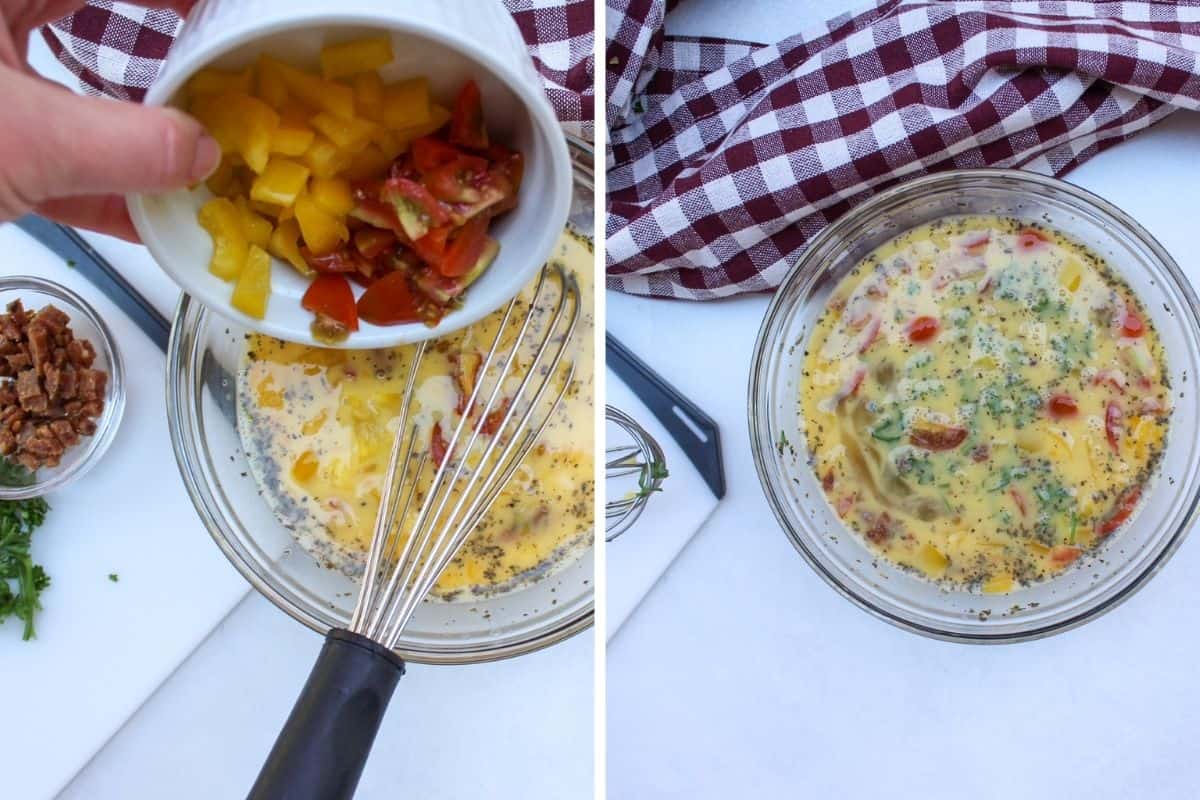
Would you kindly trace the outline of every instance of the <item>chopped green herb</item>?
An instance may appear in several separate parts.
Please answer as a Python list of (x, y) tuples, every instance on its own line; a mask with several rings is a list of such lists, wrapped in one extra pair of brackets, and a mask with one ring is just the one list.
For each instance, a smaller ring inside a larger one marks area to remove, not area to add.
[(116, 573), (109, 573), (108, 578), (110, 581), (115, 583), (119, 581), (119, 575)]
[(34, 563), (31, 556), (31, 540), (33, 531), (43, 522), (48, 506), (43, 498), (13, 501), (0, 500), (0, 623), (12, 615), (24, 623), (23, 640), (29, 640), (35, 636), (34, 618), (40, 607), (39, 595), (50, 585), (50, 579), (41, 566)]

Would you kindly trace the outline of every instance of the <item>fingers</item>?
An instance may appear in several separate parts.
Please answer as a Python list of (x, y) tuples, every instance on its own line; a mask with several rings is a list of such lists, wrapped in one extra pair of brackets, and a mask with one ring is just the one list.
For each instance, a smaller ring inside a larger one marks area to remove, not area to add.
[(27, 76), (9, 72), (0, 75), (0, 94), (5, 95), (5, 116), (15, 124), (0, 126), (0, 214), (14, 199), (30, 206), (55, 198), (89, 195), (168, 191), (200, 182), (215, 169), (220, 157), (219, 145), (205, 133), (198, 122), (179, 111), (75, 95), (62, 88)]
[(41, 203), (35, 209), (38, 214), (64, 224), (113, 236), (135, 243), (140, 242), (129, 215), (124, 198), (116, 195), (103, 195), (68, 198), (58, 198)]

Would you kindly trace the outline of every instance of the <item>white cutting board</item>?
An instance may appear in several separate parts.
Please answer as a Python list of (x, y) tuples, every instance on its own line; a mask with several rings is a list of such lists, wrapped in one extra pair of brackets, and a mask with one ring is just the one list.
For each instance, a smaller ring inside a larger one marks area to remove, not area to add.
[[(117, 437), (102, 462), (75, 484), (48, 497), (52, 509), (33, 539), (33, 556), (51, 575), (52, 585), (43, 595), (35, 641), (21, 641), (22, 627), (13, 619), (0, 626), (0, 688), (4, 707), (0, 729), (0, 772), (4, 798), (35, 800), (55, 795), (249, 590), (247, 585), (221, 554), (198, 519), (181, 482), (169, 440), (164, 401), (164, 357), (157, 347), (88, 281), (15, 226), (0, 225), (1, 274), (31, 274), (61, 282), (87, 299), (110, 325), (124, 357), (127, 374), (127, 405)], [(170, 318), (177, 292), (142, 248), (91, 239)]]

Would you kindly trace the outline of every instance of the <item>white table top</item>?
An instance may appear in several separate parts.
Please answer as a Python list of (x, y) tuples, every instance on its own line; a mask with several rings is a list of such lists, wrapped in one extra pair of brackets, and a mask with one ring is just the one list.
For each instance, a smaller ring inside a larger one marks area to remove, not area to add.
[[(637, 299), (608, 293), (608, 328), (720, 422), (725, 446), (729, 495), (621, 631), (608, 643), (608, 784), (610, 797), (739, 797), (744, 795), (826, 797), (1118, 798), (1200, 796), (1200, 763), (1194, 756), (1195, 721), (1200, 713), (1200, 684), (1195, 680), (1200, 542), (1190, 540), (1147, 587), (1117, 609), (1079, 629), (1039, 642), (1008, 646), (964, 646), (928, 640), (878, 621), (839, 596), (812, 571), (788, 543), (765, 502), (751, 459), (746, 422), (746, 385), (752, 346), (768, 299), (758, 296), (709, 305)], [(1195, 200), (1200, 177), (1200, 114), (1181, 114), (1075, 170), (1068, 179), (1113, 201), (1144, 224), (1200, 283)], [(845, 2), (793, 3), (773, 0), (734, 4), (713, 0), (688, 0), (669, 21), (669, 30), (767, 41), (847, 9)]]

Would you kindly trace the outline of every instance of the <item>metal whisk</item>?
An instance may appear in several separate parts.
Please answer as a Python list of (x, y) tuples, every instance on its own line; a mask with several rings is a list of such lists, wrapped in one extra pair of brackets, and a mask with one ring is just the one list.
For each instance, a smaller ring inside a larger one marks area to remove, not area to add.
[[(427, 343), (417, 345), (409, 371), (361, 589), (348, 629), (333, 629), (290, 716), (249, 795), (251, 799), (300, 798), (331, 800), (352, 796), (387, 705), (404, 670), (404, 661), (393, 651), (407, 623), (536, 442), (571, 386), (575, 368), (566, 355), (580, 315), (580, 293), (574, 278), (556, 264), (544, 267), (523, 318), (517, 321), (525, 301), (519, 296), (509, 303), (471, 391), (428, 486), (421, 486), (431, 452), (418, 444), (420, 431), (413, 409), (418, 374)], [(481, 435), (482, 420), (501, 419), (490, 436)], [(518, 329), (508, 344), (510, 322)]]
[(606, 449), (606, 493), (608, 497), (605, 508), (606, 540), (612, 542), (636, 522), (653, 493), (660, 491), (662, 482), (668, 475), (663, 450), (656, 440), (628, 414), (612, 406), (606, 406), (606, 420), (609, 424), (606, 438), (609, 443)]

